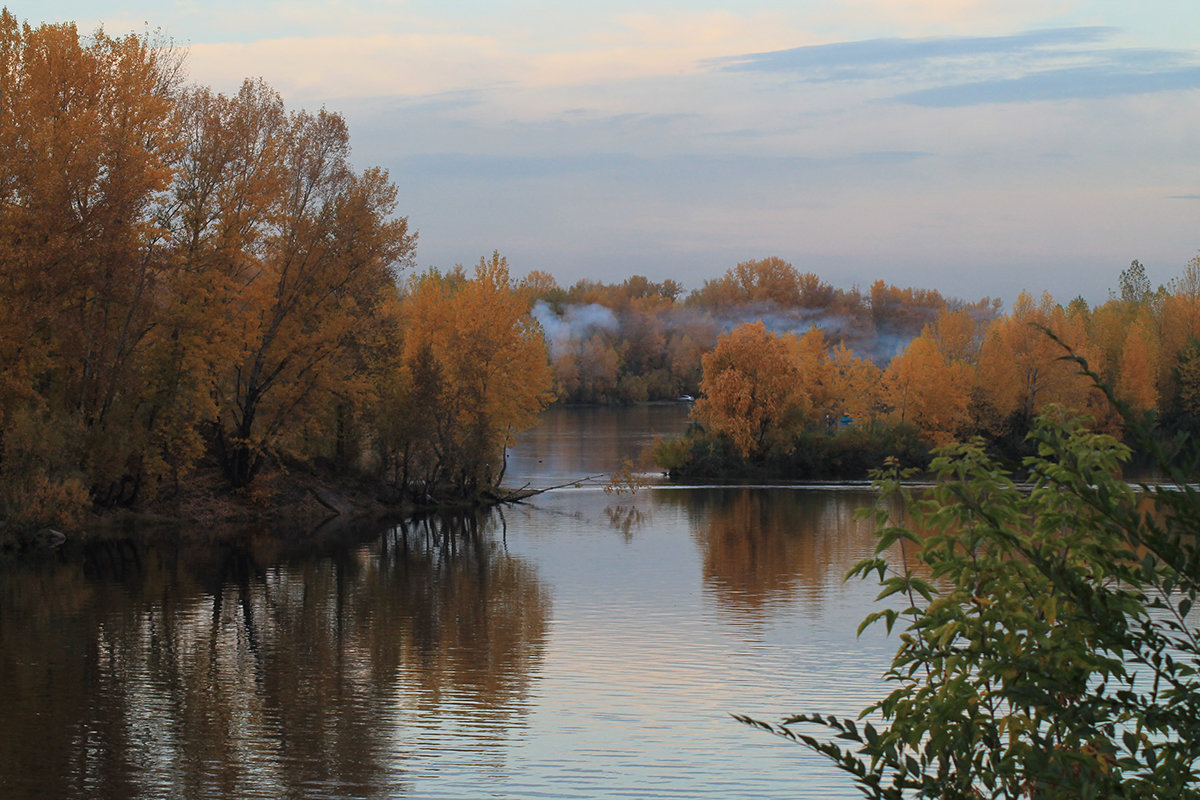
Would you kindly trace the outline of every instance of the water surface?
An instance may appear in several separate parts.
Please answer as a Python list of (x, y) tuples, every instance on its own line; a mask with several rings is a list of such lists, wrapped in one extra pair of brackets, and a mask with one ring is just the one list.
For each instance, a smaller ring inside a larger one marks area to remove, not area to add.
[[(875, 498), (863, 488), (655, 488), (614, 496), (593, 487), (561, 489), (480, 518), (441, 517), (326, 537), (316, 553), (271, 533), (249, 530), (230, 541), (168, 536), (153, 549), (118, 540), (70, 546), (51, 558), (0, 570), (0, 675), (6, 699), (0, 734), (0, 798), (733, 798), (858, 797), (846, 778), (801, 748), (734, 722), (731, 712), (776, 719), (792, 711), (852, 714), (879, 695), (881, 673), (895, 645), (878, 634), (853, 635), (878, 588), (841, 577), (873, 544), (853, 510)], [(510, 484), (550, 485), (613, 469), (659, 435), (686, 427), (686, 406), (556, 410), (511, 453)]]

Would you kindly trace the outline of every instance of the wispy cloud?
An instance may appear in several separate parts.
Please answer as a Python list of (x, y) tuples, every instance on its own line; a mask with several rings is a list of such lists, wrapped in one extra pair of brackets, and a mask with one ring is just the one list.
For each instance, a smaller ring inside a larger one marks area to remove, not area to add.
[[(979, 37), (948, 37), (907, 39), (889, 38), (806, 46), (777, 51), (748, 54), (708, 60), (705, 66), (728, 71), (750, 71), (799, 73), (812, 80), (827, 80), (838, 77), (857, 78), (878, 74), (880, 68), (894, 68), (899, 65), (942, 59), (959, 59), (986, 55), (1027, 53), (1038, 50), (1047, 55), (1066, 46), (1074, 47), (1105, 41), (1114, 31), (1109, 27), (1077, 27), (1072, 28), (1043, 30), (1005, 36)], [(864, 68), (877, 68), (867, 73)]]
[(1140, 73), (1123, 71), (1107, 66), (1098, 66), (1042, 71), (1018, 78), (973, 82), (919, 90), (896, 96), (895, 100), (913, 105), (941, 108), (993, 103), (1009, 103), (1074, 99), (1090, 99), (1168, 91), (1200, 89), (1200, 66), (1157, 72)]
[(1075, 27), (1032, 31), (1007, 36), (877, 39), (801, 47), (708, 60), (704, 66), (724, 72), (753, 72), (787, 74), (809, 84), (842, 81), (863, 82), (901, 78), (915, 88), (888, 98), (904, 104), (935, 108), (1070, 99), (1090, 99), (1200, 88), (1200, 65), (1195, 54), (1163, 49), (1104, 47), (1118, 32), (1111, 27)]

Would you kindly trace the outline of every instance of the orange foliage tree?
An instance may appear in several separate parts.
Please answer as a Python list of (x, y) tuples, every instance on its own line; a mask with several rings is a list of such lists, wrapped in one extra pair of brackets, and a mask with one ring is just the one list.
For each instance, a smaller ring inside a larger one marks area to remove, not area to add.
[[(396, 192), (383, 171), (350, 169), (348, 131), (337, 114), (286, 113), (278, 96), (261, 82), (248, 82), (234, 98), (182, 87), (179, 53), (138, 36), (81, 38), (73, 25), (22, 26), (8, 11), (0, 12), (0, 325), (0, 453), (26, 452), (29, 426), (52, 426), (61, 433), (34, 461), (55, 465), (59, 484), (85, 485), (94, 503), (127, 503), (171, 473), (177, 478), (212, 445), (235, 486), (248, 484), (269, 454), (283, 446), (284, 432), (302, 430), (331, 406), (349, 404), (370, 382), (363, 380), (370, 350), (395, 332), (395, 266), (407, 264), (414, 244), (405, 219), (393, 216)], [(17, 466), (24, 458), (0, 458), (0, 472)]]
[(387, 318), (379, 312), (396, 292), (393, 266), (408, 259), (414, 244), (405, 219), (392, 217), (397, 193), (384, 172), (372, 169), (357, 175), (349, 165), (349, 136), (343, 119), (324, 110), (318, 114), (292, 113), (278, 131), (280, 141), (268, 151), (278, 156), (278, 176), (268, 215), (254, 237), (243, 240), (234, 263), (252, 262), (252, 272), (241, 279), (241, 291), (233, 298), (219, 296), (220, 323), (235, 330), (233, 357), (216, 364), (212, 383), (217, 449), (226, 474), (235, 486), (248, 485), (278, 442), (282, 432), (315, 409), (343, 401), (357, 390), (366, 367), (361, 357), (363, 344)]
[(830, 412), (837, 420), (846, 415), (855, 424), (869, 424), (876, 419), (881, 405), (880, 391), (882, 372), (879, 367), (869, 360), (858, 357), (845, 345), (840, 343), (830, 351), (826, 376)]
[(740, 326), (718, 339), (716, 347), (703, 357), (702, 396), (693, 409), (693, 416), (709, 431), (728, 438), (735, 451), (744, 458), (762, 458), (772, 447), (784, 442), (807, 421), (813, 406), (807, 387), (803, 385), (801, 365), (797, 356), (799, 343), (794, 335), (780, 336), (768, 331), (760, 321)]
[(883, 393), (896, 421), (912, 424), (927, 435), (934, 444), (940, 446), (954, 441), (969, 421), (969, 405), (973, 380), (972, 369), (965, 361), (945, 358), (933, 337), (923, 335), (911, 341), (904, 352), (893, 358), (883, 376)]
[[(83, 41), (73, 25), (23, 26), (6, 10), (0, 12), (0, 259), (0, 394), (0, 453), (27, 452), (32, 468), (5, 457), (0, 470), (25, 486), (31, 478), (48, 493), (79, 498), (83, 484), (99, 500), (136, 493), (122, 477), (138, 468), (145, 419), (141, 373), (163, 290), (165, 264), (154, 245), (159, 234), (154, 219), (157, 202), (170, 181), (175, 138), (172, 98), (180, 76), (178, 55), (137, 36), (112, 38), (100, 33)], [(15, 521), (32, 499), (16, 490), (2, 512)], [(31, 426), (55, 429), (57, 435), (44, 437), (44, 452), (20, 434)]]
[(528, 295), (512, 285), (506, 260), (494, 252), (490, 259), (482, 259), (469, 280), (461, 267), (444, 275), (433, 270), (410, 280), (403, 297), (404, 341), (400, 359), (393, 372), (380, 375), (385, 384), (376, 424), (379, 431), (378, 446), (386, 477), (395, 490), (427, 502), (448, 497), (468, 498), (495, 487), (503, 476), (506, 450), (516, 433), (531, 426), (550, 398), (551, 376), (545, 339), (529, 312)]
[(835, 290), (812, 273), (800, 273), (793, 265), (775, 256), (741, 262), (717, 279), (708, 281), (689, 298), (689, 303), (703, 308), (717, 309), (749, 304), (772, 304), (782, 307), (828, 307), (833, 301)]
[(1159, 397), (1157, 382), (1159, 353), (1157, 337), (1146, 322), (1138, 322), (1129, 328), (1121, 355), (1119, 373), (1115, 388), (1118, 396), (1130, 404), (1133, 409), (1144, 411), (1157, 409)]
[[(1104, 406), (1101, 396), (1087, 378), (1079, 374), (1077, 364), (1063, 360), (1064, 345), (1091, 361), (1095, 360), (1088, 338), (1085, 320), (1079, 315), (1070, 316), (1046, 293), (1036, 304), (1030, 294), (1023, 292), (1014, 304), (1011, 314), (996, 321), (990, 328), (979, 357), (979, 394), (990, 411), (989, 426), (996, 430), (1014, 415), (1023, 420), (1030, 420), (1047, 405), (1053, 403), (1099, 415)], [(1044, 332), (1051, 331), (1060, 341), (1056, 342)]]

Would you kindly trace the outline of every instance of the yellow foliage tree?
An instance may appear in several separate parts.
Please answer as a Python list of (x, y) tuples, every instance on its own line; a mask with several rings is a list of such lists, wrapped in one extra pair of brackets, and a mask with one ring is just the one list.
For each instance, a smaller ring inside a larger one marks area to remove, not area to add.
[(945, 358), (934, 338), (922, 335), (911, 342), (904, 352), (893, 358), (883, 376), (883, 395), (897, 421), (910, 423), (928, 435), (935, 445), (942, 446), (955, 440), (969, 420), (969, 407), (972, 384), (972, 367), (963, 361)]
[(349, 165), (349, 135), (342, 117), (323, 111), (314, 115), (302, 111), (289, 115), (278, 151), (283, 180), (274, 201), (273, 216), (259, 239), (243, 243), (249, 255), (257, 255), (254, 271), (240, 297), (232, 303), (217, 299), (225, 312), (223, 321), (237, 331), (237, 351), (227, 362), (218, 364), (212, 392), (216, 403), (218, 452), (229, 480), (237, 487), (251, 482), (285, 431), (318, 410), (366, 390), (362, 342), (376, 335), (373, 326), (388, 323), (378, 311), (395, 292), (394, 266), (409, 259), (414, 242), (405, 218), (392, 217), (397, 193), (384, 172), (374, 168), (357, 175)]
[(933, 339), (939, 351), (945, 359), (970, 364), (976, 364), (982, 344), (986, 327), (980, 320), (979, 315), (982, 311), (977, 306), (953, 310), (944, 310), (931, 325), (927, 326), (922, 334)]
[(1172, 281), (1163, 302), (1162, 311), (1158, 381), (1163, 398), (1178, 399), (1183, 388), (1177, 381), (1177, 367), (1184, 367), (1186, 372), (1192, 370), (1192, 365), (1183, 366), (1182, 358), (1194, 341), (1200, 340), (1200, 256), (1189, 260), (1182, 276)]
[[(990, 407), (994, 416), (988, 422), (994, 430), (1013, 414), (1029, 421), (1047, 405), (1053, 403), (1100, 416), (1104, 407), (1103, 398), (1087, 378), (1080, 375), (1076, 364), (1063, 360), (1063, 344), (1090, 361), (1094, 361), (1084, 319), (1078, 315), (1070, 317), (1045, 293), (1037, 304), (1029, 293), (1022, 292), (1014, 304), (1011, 314), (996, 321), (991, 327), (980, 353), (978, 386), (983, 399)], [(1045, 335), (1047, 330), (1056, 334), (1062, 344)], [(1098, 418), (1097, 425), (1108, 421)]]
[(693, 408), (693, 416), (709, 431), (728, 438), (736, 452), (744, 458), (760, 459), (775, 445), (784, 443), (790, 435), (804, 424), (812, 412), (812, 401), (802, 382), (802, 372), (797, 355), (801, 345), (794, 336), (779, 336), (766, 330), (760, 321), (741, 325), (718, 339), (716, 347), (702, 358), (703, 377), (701, 383), (702, 396)]
[(506, 260), (494, 252), (490, 259), (482, 259), (469, 280), (460, 269), (445, 275), (432, 271), (412, 279), (403, 298), (404, 346), (399, 372), (386, 380), (392, 381), (391, 402), (382, 407), (380, 446), (390, 482), (399, 490), (429, 500), (445, 497), (469, 498), (497, 486), (503, 476), (506, 450), (518, 432), (529, 427), (551, 398), (551, 376), (546, 342), (531, 314), (526, 293), (512, 286)]
[(812, 273), (800, 273), (792, 264), (773, 256), (762, 259), (740, 262), (718, 279), (706, 281), (702, 289), (696, 292), (689, 302), (709, 309), (723, 309), (746, 304), (772, 304), (782, 308), (803, 307), (827, 307), (833, 300), (835, 290)]
[(823, 330), (815, 326), (810, 328), (802, 335), (789, 335), (784, 338), (797, 365), (799, 385), (807, 398), (810, 419), (821, 419), (833, 413), (833, 400), (829, 383), (828, 344)]
[(159, 198), (170, 182), (176, 137), (171, 106), (179, 78), (179, 54), (134, 35), (114, 39), (98, 32), (85, 41), (72, 24), (23, 26), (6, 9), (0, 12), (0, 258), (0, 369), (1, 440), (22, 419), (45, 417), (79, 429), (75, 452), (54, 448), (82, 477), (97, 502), (135, 497), (147, 423), (142, 376), (147, 346), (163, 293), (165, 263), (154, 245), (160, 233), (154, 219)]
[(826, 378), (830, 412), (837, 419), (848, 415), (855, 424), (868, 424), (875, 419), (881, 402), (880, 393), (882, 370), (871, 361), (855, 356), (851, 350), (842, 343), (833, 348), (829, 358)]
[(1121, 355), (1119, 375), (1115, 387), (1118, 397), (1129, 403), (1132, 408), (1139, 410), (1153, 410), (1157, 408), (1159, 396), (1156, 380), (1158, 372), (1158, 342), (1148, 324), (1140, 323), (1129, 328)]

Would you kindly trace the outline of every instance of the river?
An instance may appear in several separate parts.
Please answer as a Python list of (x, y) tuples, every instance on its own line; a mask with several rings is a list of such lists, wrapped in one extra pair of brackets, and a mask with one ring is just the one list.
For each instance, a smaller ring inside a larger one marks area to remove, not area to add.
[[(5, 704), (0, 726), (0, 798), (847, 798), (860, 796), (844, 775), (804, 749), (733, 721), (733, 712), (773, 720), (797, 711), (852, 715), (882, 693), (880, 677), (896, 644), (874, 629), (856, 639), (856, 625), (872, 608), (877, 585), (841, 578), (873, 546), (870, 530), (853, 512), (875, 498), (863, 487), (676, 487), (659, 482), (632, 494), (608, 494), (595, 484), (563, 488), (477, 519), (443, 517), (330, 535), (299, 550), (286, 537), (249, 529), (233, 540), (170, 535), (152, 549), (117, 539), (69, 545), (52, 557), (0, 568), (0, 678)], [(512, 450), (507, 484), (548, 486), (614, 470), (657, 436), (685, 429), (687, 405), (667, 404), (620, 409), (555, 409)]]

